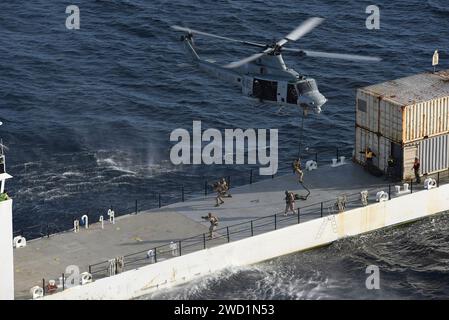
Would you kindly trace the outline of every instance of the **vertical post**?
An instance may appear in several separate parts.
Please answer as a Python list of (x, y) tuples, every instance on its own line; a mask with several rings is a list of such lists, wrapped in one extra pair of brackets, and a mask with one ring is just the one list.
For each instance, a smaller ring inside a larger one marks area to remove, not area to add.
[(336, 157), (338, 161), (339, 158), (339, 149), (337, 146), (336, 151)]
[[(12, 199), (0, 202), (0, 258), (0, 300), (14, 300), (14, 253), (12, 244), (13, 234), (13, 213), (12, 209), (13, 203)], [(6, 183), (3, 179), (0, 183)]]
[(388, 200), (391, 200), (391, 186), (389, 183), (388, 188)]
[(186, 201), (185, 200), (184, 187), (184, 185), (182, 185), (182, 186), (182, 202)]
[(437, 175), (437, 187), (441, 186), (440, 185), (440, 172), (438, 172)]
[(206, 248), (206, 236), (204, 232), (203, 234), (203, 246), (205, 250)]
[(156, 264), (157, 262), (157, 248), (154, 248), (154, 260)]
[(42, 285), (43, 293), (44, 297), (46, 292), (45, 291), (45, 279), (42, 279)]
[(182, 254), (182, 250), (181, 252), (182, 248), (181, 245), (182, 241), (180, 239), (179, 244), (179, 256), (183, 255)]
[(277, 230), (277, 216), (275, 213), (274, 218), (275, 230)]
[(412, 194), (413, 192), (413, 179), (411, 179), (410, 184), (410, 190)]
[(251, 219), (250, 223), (251, 227), (251, 236), (254, 236), (253, 227), (253, 222)]
[(92, 267), (90, 264), (88, 267), (88, 271), (91, 275), (92, 273)]
[(318, 163), (318, 152), (315, 152), (315, 162)]
[(204, 193), (206, 197), (208, 193), (207, 189), (208, 183), (206, 179), (204, 186)]
[[(64, 292), (65, 288), (65, 275), (66, 274), (62, 273), (62, 289)], [(90, 269), (89, 272), (90, 274)]]
[(250, 173), (250, 184), (252, 184), (253, 178), (253, 171), (251, 168)]
[(321, 217), (323, 217), (323, 202), (321, 202), (320, 205), (320, 209)]
[(161, 207), (161, 195), (159, 192), (158, 201), (158, 205), (160, 209)]
[(230, 241), (230, 236), (229, 227), (227, 227), (227, 236), (228, 244)]
[(138, 212), (138, 201), (136, 198), (135, 203), (135, 213), (137, 216)]
[(300, 224), (300, 208), (297, 208), (298, 216), (298, 224)]
[(50, 234), (49, 231), (49, 225), (47, 222), (46, 229), (46, 233), (48, 239)]

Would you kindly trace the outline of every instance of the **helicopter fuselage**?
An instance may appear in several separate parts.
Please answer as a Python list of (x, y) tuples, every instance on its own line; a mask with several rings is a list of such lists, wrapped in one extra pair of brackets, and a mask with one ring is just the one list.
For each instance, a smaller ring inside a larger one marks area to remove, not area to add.
[(320, 93), (314, 79), (301, 75), (294, 70), (287, 67), (280, 53), (277, 53), (263, 56), (256, 60), (236, 68), (226, 68), (219, 65), (212, 61), (201, 59), (197, 53), (193, 45), (192, 36), (182, 36), (182, 40), (193, 61), (197, 64), (199, 68), (213, 75), (222, 80), (236, 85), (240, 87), (244, 95), (257, 99), (264, 102), (269, 102), (287, 106), (298, 106), (306, 110), (311, 110), (317, 113), (321, 113), (321, 106), (326, 103), (327, 99)]

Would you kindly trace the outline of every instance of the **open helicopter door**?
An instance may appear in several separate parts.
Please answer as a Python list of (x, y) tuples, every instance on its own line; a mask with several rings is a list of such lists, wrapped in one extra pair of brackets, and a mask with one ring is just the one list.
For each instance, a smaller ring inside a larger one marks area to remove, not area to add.
[(271, 81), (262, 79), (254, 78), (253, 82), (252, 95), (254, 97), (264, 101), (270, 101), (277, 102), (278, 100), (278, 82), (276, 81)]

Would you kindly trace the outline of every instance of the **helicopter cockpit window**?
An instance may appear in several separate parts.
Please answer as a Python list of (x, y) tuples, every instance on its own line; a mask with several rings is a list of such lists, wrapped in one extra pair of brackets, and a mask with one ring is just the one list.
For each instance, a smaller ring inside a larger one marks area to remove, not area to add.
[(318, 89), (318, 88), (314, 79), (310, 79), (302, 81), (301, 81), (297, 83), (297, 88), (300, 95), (313, 91), (317, 91)]

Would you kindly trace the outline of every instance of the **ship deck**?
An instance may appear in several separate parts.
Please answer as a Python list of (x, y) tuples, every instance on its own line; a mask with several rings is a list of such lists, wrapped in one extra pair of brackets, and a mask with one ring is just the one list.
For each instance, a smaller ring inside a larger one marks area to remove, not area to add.
[[(184, 248), (182, 254), (202, 249), (202, 241), (194, 241), (196, 235), (208, 234), (208, 223), (200, 218), (211, 212), (219, 218), (219, 228), (228, 227), (236, 229), (235, 224), (242, 224), (251, 220), (275, 215), (279, 218), (276, 229), (287, 225), (292, 221), (282, 222), (285, 206), (284, 191), (289, 190), (304, 196), (306, 190), (298, 183), (295, 175), (289, 174), (231, 189), (232, 198), (225, 198), (225, 203), (219, 207), (215, 207), (215, 195), (210, 195), (196, 198), (157, 209), (141, 212), (116, 218), (116, 224), (105, 221), (103, 230), (98, 223), (90, 225), (89, 229), (80, 228), (80, 232), (76, 233), (70, 231), (34, 240), (28, 242), (26, 247), (14, 250), (15, 276), (15, 295), (17, 299), (31, 299), (29, 289), (36, 285), (42, 286), (42, 279), (58, 279), (69, 265), (79, 266), (81, 272), (87, 271), (89, 266), (97, 262), (137, 252), (145, 252), (150, 249), (170, 242), (192, 237), (192, 245)], [(389, 183), (382, 179), (371, 176), (358, 165), (349, 162), (338, 167), (324, 166), (304, 174), (304, 183), (311, 192), (307, 200), (297, 200), (296, 205), (301, 208), (301, 222), (320, 217), (320, 202), (331, 201), (323, 205), (326, 212), (338, 196), (353, 194), (359, 207), (357, 195), (363, 190), (379, 188), (386, 191), (385, 186)], [(273, 230), (272, 224), (264, 224), (256, 233)], [(243, 232), (232, 236), (231, 242), (250, 235)], [(222, 238), (207, 243), (207, 247), (227, 242)], [(128, 266), (128, 270), (149, 263), (138, 258), (141, 263)], [(159, 261), (169, 257), (160, 255)], [(371, 194), (370, 201), (376, 201)]]

